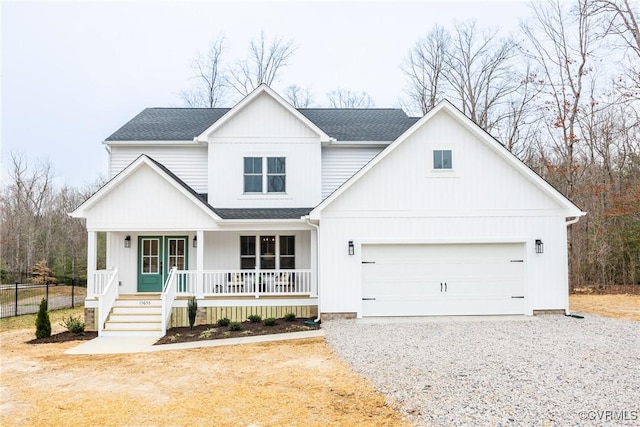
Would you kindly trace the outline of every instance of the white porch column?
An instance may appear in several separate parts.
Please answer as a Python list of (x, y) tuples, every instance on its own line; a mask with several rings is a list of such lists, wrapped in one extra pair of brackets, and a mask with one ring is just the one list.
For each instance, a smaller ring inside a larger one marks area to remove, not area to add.
[(318, 236), (318, 230), (314, 228), (310, 232), (310, 240), (311, 274), (310, 281), (311, 279), (311, 295), (318, 295)]
[(196, 298), (200, 299), (204, 298), (204, 255), (205, 249), (204, 230), (197, 230), (197, 246), (196, 250), (197, 268)]
[(94, 283), (97, 264), (97, 231), (88, 231), (87, 252), (87, 299), (94, 298), (95, 282)]

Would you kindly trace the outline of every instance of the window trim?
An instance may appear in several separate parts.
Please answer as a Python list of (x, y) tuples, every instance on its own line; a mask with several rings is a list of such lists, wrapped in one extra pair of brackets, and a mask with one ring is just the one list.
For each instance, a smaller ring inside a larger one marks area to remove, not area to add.
[[(287, 191), (286, 156), (243, 156), (243, 195), (286, 195)], [(261, 176), (261, 191), (246, 191), (246, 179), (250, 176)], [(260, 174), (256, 173), (247, 173), (245, 166), (246, 159), (261, 159), (261, 170)], [(269, 177), (283, 177), (284, 191), (269, 191)], [(269, 159), (282, 159), (284, 166), (284, 172), (269, 172), (268, 167), (269, 163)]]

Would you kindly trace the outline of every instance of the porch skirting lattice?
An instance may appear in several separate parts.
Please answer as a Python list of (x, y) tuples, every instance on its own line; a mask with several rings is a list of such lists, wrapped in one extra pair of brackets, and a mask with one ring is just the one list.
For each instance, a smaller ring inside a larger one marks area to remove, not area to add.
[[(260, 315), (263, 319), (271, 317), (276, 318), (281, 318), (289, 313), (293, 313), (299, 318), (317, 318), (318, 309), (316, 305), (285, 305), (263, 306), (254, 306), (247, 305), (243, 306), (200, 307), (199, 306), (195, 324), (214, 324), (220, 319), (227, 318), (232, 321), (241, 322), (247, 320), (248, 316), (253, 315)], [(187, 307), (173, 307), (172, 312), (170, 327), (178, 327), (189, 326)]]

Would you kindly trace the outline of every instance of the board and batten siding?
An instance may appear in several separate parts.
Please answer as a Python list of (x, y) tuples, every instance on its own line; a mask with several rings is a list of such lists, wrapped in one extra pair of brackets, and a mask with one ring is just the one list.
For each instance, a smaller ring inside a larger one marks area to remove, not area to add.
[[(320, 286), (323, 312), (361, 312), (362, 302), (362, 285), (361, 281), (362, 263), (362, 245), (380, 243), (393, 244), (458, 244), (481, 243), (525, 243), (525, 277), (527, 314), (531, 314), (533, 310), (566, 308), (568, 303), (566, 228), (564, 218), (527, 216), (515, 217), (448, 217), (410, 218), (376, 217), (360, 218), (356, 221), (349, 217), (343, 218), (334, 216), (322, 219), (321, 238), (322, 246), (320, 256), (323, 267)], [(534, 241), (538, 238), (544, 241), (544, 254), (535, 254)], [(348, 256), (347, 245), (349, 240), (353, 240), (355, 245), (355, 256)]]
[(383, 147), (322, 147), (322, 198), (324, 199), (334, 191), (348, 179), (352, 176), (373, 158), (382, 151)]
[[(321, 147), (320, 136), (291, 112), (265, 93), (237, 113), (208, 136), (209, 146), (208, 158), (210, 187), (216, 191), (209, 191), (209, 203), (213, 206), (221, 208), (267, 208), (312, 207), (321, 202)], [(284, 157), (286, 161), (286, 192), (260, 194), (252, 193), (244, 194), (244, 157)]]
[[(497, 153), (498, 147), (488, 144), (446, 111), (440, 111), (388, 154), (320, 212), (321, 259), (322, 263), (320, 293), (322, 313), (362, 312), (362, 266), (361, 245), (374, 243), (406, 244), (525, 243), (525, 277), (527, 314), (539, 309), (566, 309), (568, 304), (567, 250), (565, 217), (568, 211), (542, 187), (535, 183)], [(453, 170), (433, 171), (433, 150), (453, 150)], [(544, 254), (536, 254), (534, 248), (535, 238), (544, 241)], [(355, 244), (356, 254), (349, 257), (346, 246), (351, 239)]]
[(208, 161), (207, 146), (201, 146), (188, 145), (180, 146), (158, 146), (143, 145), (139, 146), (112, 146), (111, 149), (109, 171), (112, 178), (135, 160), (143, 153), (165, 166), (198, 193), (208, 193), (207, 176), (207, 167)]
[(125, 179), (93, 205), (87, 209), (86, 224), (88, 230), (117, 231), (117, 230), (190, 231), (197, 229), (209, 230), (219, 228), (208, 211), (188, 196), (181, 187), (159, 174), (150, 166), (142, 164)]
[(248, 230), (246, 231), (225, 231), (205, 232), (204, 236), (205, 240), (205, 255), (204, 270), (240, 269), (240, 236), (262, 235), (295, 236), (295, 269), (311, 269), (311, 240), (310, 231), (302, 230), (275, 230), (253, 231)]

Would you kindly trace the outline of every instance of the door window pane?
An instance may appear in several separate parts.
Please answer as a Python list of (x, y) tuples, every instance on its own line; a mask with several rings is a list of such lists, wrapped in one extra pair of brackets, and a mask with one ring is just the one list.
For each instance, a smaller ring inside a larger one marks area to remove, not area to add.
[(186, 251), (185, 250), (186, 246), (184, 238), (179, 238), (173, 239), (168, 239), (168, 245), (169, 255), (168, 253), (169, 268), (175, 267), (179, 270), (185, 270)]
[(275, 259), (276, 253), (275, 236), (260, 236), (260, 269), (275, 269)]
[(142, 259), (142, 273), (151, 274), (159, 274), (159, 239), (142, 239), (142, 251), (141, 255)]

